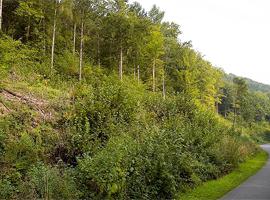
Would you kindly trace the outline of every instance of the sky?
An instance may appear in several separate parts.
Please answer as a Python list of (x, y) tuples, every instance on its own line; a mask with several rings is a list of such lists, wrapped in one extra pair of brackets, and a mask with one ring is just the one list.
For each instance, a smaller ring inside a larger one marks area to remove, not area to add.
[[(155, 3), (161, 10), (166, 12), (164, 21), (172, 21), (179, 24), (183, 33), (180, 37), (180, 41), (192, 41), (193, 47), (215, 66), (221, 68), (228, 73), (233, 73), (239, 76), (247, 77), (263, 83), (270, 84), (270, 0), (137, 0), (148, 12)], [(130, 0), (132, 3), (134, 0)]]

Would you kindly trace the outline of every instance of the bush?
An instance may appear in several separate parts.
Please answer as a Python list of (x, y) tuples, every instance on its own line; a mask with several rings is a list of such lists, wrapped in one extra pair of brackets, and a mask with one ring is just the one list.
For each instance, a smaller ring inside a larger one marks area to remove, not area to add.
[(42, 199), (40, 198), (47, 199), (78, 199), (80, 195), (77, 188), (76, 189), (75, 181), (73, 178), (74, 176), (72, 172), (64, 169), (59, 169), (55, 167), (51, 167), (47, 166), (42, 163), (38, 163), (38, 164), (32, 167), (27, 174), (27, 182), (23, 184), (19, 187), (20, 191), (21, 199), (26, 197), (30, 198)]
[(77, 151), (82, 153), (89, 152), (94, 153), (101, 147), (105, 146), (110, 138), (118, 135), (126, 130), (128, 131), (132, 125), (137, 119), (137, 113), (140, 108), (138, 105), (142, 97), (138, 95), (134, 96), (134, 92), (128, 89), (119, 81), (113, 81), (110, 79), (103, 82), (102, 84), (95, 88), (88, 85), (82, 84), (77, 86), (72, 95), (74, 104), (71, 110), (63, 114), (63, 123), (71, 134), (71, 140), (73, 144), (73, 149), (77, 149)]
[(16, 188), (12, 185), (10, 181), (6, 179), (0, 179), (0, 199), (11, 199), (13, 196)]
[(251, 148), (249, 152), (242, 148), (248, 145), (240, 142), (240, 140), (229, 138), (226, 127), (221, 125), (215, 116), (202, 111), (197, 113), (196, 117), (191, 120), (187, 117), (177, 118), (166, 117), (164, 123), (167, 124), (161, 127), (152, 126), (149, 132), (147, 129), (140, 133), (140, 137), (133, 137), (127, 133), (122, 133), (122, 137), (113, 137), (110, 141), (107, 146), (95, 154), (81, 158), (79, 162), (80, 177), (85, 177), (80, 184), (84, 185), (84, 198), (98, 198), (135, 199), (154, 199), (158, 197), (161, 199), (172, 199), (178, 191), (184, 191), (197, 185), (204, 181), (216, 178), (230, 171), (236, 167), (241, 160), (240, 157), (245, 157), (255, 149)]
[[(0, 35), (0, 77), (6, 77), (8, 73), (10, 73), (14, 76), (17, 73), (29, 74), (30, 71), (33, 72), (31, 67), (38, 65), (38, 59), (37, 51), (33, 48), (29, 48), (25, 45), (20, 42), (21, 41), (16, 41), (9, 37), (4, 35)], [(16, 78), (20, 77), (21, 76), (17, 76)]]
[[(72, 80), (67, 81), (61, 73), (53, 75), (46, 86), (42, 84), (42, 77), (39, 84), (48, 91), (47, 98), (54, 100), (50, 107), (58, 114), (50, 121), (36, 121), (36, 115), (26, 106), (22, 106), (17, 110), (0, 119), (0, 154), (2, 162), (0, 167), (4, 169), (1, 177), (3, 190), (8, 198), (29, 199), (47, 198), (62, 199), (173, 199), (176, 193), (185, 191), (196, 186), (204, 181), (217, 178), (231, 171), (249, 155), (257, 150), (251, 143), (251, 139), (244, 136), (239, 130), (235, 131), (231, 127), (230, 122), (222, 119), (202, 106), (188, 94), (168, 95), (165, 101), (160, 94), (147, 91), (143, 85), (138, 83), (134, 80), (119, 81), (115, 75), (104, 75), (102, 70), (87, 66), (86, 71), (89, 77), (71, 87), (67, 84), (73, 84)], [(64, 54), (58, 61), (69, 63)], [(63, 73), (73, 74), (72, 70)], [(47, 89), (47, 86), (54, 88)]]

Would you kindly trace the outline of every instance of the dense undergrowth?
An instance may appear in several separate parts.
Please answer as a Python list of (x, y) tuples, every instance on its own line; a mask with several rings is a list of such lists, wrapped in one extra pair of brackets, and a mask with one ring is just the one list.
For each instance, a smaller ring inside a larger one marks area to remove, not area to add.
[[(104, 31), (100, 62), (105, 66), (95, 66), (97, 59), (89, 58), (94, 54), (97, 38), (91, 40), (86, 38), (85, 60), (83, 63), (82, 80), (78, 82), (78, 55), (70, 51), (71, 43), (65, 25), (72, 24), (72, 20), (59, 26), (55, 57), (54, 68), (51, 68), (48, 50), (50, 46), (49, 31), (41, 29), (38, 20), (32, 20), (35, 28), (31, 33), (32, 37), (20, 39), (20, 34), (24, 35), (24, 29), (15, 27), (14, 37), (19, 37), (17, 41), (0, 32), (0, 199), (172, 199), (178, 194), (189, 190), (208, 180), (215, 179), (229, 173), (247, 158), (255, 154), (259, 150), (254, 141), (262, 142), (267, 139), (269, 124), (265, 118), (270, 114), (262, 111), (269, 107), (265, 93), (241, 101), (245, 95), (249, 97), (241, 81), (232, 86), (223, 89), (222, 72), (215, 68), (188, 44), (178, 42), (179, 27), (175, 24), (161, 23), (162, 19), (158, 19), (162, 13), (155, 7), (150, 20), (147, 14), (137, 16), (131, 10), (128, 17), (118, 16), (116, 11), (106, 11), (100, 19), (103, 23), (100, 32)], [(139, 28), (126, 37), (126, 53), (124, 57), (126, 70), (121, 81), (114, 70), (118, 64), (118, 50), (110, 47), (120, 43), (116, 36), (120, 38), (121, 34), (112, 34), (114, 38), (110, 41), (111, 33), (116, 30), (122, 19), (127, 26), (122, 29)], [(44, 26), (49, 27), (54, 12), (49, 5), (44, 9), (31, 1), (22, 1), (14, 6), (10, 0), (10, 9), (18, 14), (25, 13), (20, 11), (35, 5), (42, 14), (34, 13), (33, 19), (46, 20)], [(140, 55), (139, 61), (142, 66), (138, 80), (133, 74), (133, 65), (134, 55), (129, 52), (136, 47)], [(157, 65), (157, 74), (150, 76), (153, 63)], [(92, 19), (86, 19), (88, 27), (94, 25)], [(158, 80), (152, 92), (150, 88), (155, 78)], [(256, 104), (260, 109), (244, 110)], [(170, 68), (163, 70), (165, 60)], [(143, 30), (145, 35), (134, 37)], [(63, 12), (60, 19), (64, 22), (65, 16)], [(121, 1), (123, 9), (126, 5), (126, 1)], [(219, 106), (219, 115), (215, 110), (215, 106)], [(146, 28), (138, 26), (145, 22)], [(7, 30), (14, 30), (5, 24)], [(257, 103), (259, 98), (264, 103)], [(167, 45), (167, 50), (161, 50)], [(165, 71), (168, 78), (164, 78)], [(90, 30), (87, 34), (93, 35)], [(42, 41), (45, 45), (42, 50)], [(94, 14), (95, 10), (88, 13)], [(162, 73), (164, 80), (162, 84)]]
[(225, 195), (237, 187), (245, 181), (250, 177), (259, 171), (265, 165), (267, 161), (269, 156), (268, 153), (262, 150), (263, 151), (258, 152), (254, 157), (248, 159), (244, 162), (239, 165), (233, 172), (225, 176), (220, 178), (220, 179), (208, 181), (209, 182), (204, 183), (195, 189), (189, 191), (184, 194), (180, 194), (179, 199), (188, 200), (214, 200), (222, 198)]
[(53, 120), (35, 123), (36, 117), (32, 110), (27, 108), (12, 111), (0, 119), (1, 141), (1, 176), (0, 188), (2, 198), (44, 198), (48, 196), (53, 199), (96, 198), (136, 199), (173, 198), (176, 193), (197, 185), (204, 181), (217, 178), (229, 172), (248, 156), (256, 151), (256, 147), (250, 142), (243, 139), (227, 125), (216, 115), (199, 107), (186, 96), (176, 96), (168, 97), (165, 102), (159, 95), (148, 92), (140, 85), (127, 81), (123, 83), (110, 76), (104, 76), (102, 80), (94, 87), (95, 82), (79, 84), (70, 91), (69, 96), (70, 103), (63, 106), (60, 102), (55, 106), (60, 114)]
[[(197, 101), (188, 94), (170, 95), (164, 100), (160, 94), (149, 92), (144, 85), (127, 76), (120, 82), (115, 75), (111, 75), (94, 67), (88, 67), (87, 72), (90, 78), (78, 83), (59, 74), (49, 78), (41, 78), (39, 70), (33, 69), (25, 70), (24, 62), (20, 68), (16, 67), (6, 71), (1, 82), (2, 93), (7, 90), (19, 94), (17, 98), (6, 95), (1, 95), (1, 103), (9, 109), (0, 116), (0, 154), (1, 158), (0, 193), (1, 198), (11, 199), (34, 199), (38, 198), (65, 199), (102, 199), (106, 198), (125, 199), (171, 199), (179, 192), (183, 192), (200, 184), (205, 181), (218, 178), (233, 170), (241, 162), (258, 150), (248, 137), (242, 136), (240, 132), (233, 130), (231, 123), (211, 111)], [(39, 109), (35, 109), (31, 103), (33, 97), (39, 102), (47, 102), (39, 105)], [(29, 102), (19, 97), (24, 96), (29, 96)], [(45, 116), (46, 112), (50, 112), (49, 118)], [(45, 114), (41, 115), (40, 110)]]

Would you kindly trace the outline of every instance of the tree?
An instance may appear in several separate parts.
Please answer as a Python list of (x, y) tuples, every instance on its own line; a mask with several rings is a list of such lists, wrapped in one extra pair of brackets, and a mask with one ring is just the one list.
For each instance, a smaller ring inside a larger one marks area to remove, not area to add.
[(148, 39), (147, 50), (148, 57), (151, 61), (152, 65), (152, 91), (155, 92), (156, 90), (156, 85), (157, 67), (162, 66), (162, 62), (160, 59), (161, 57), (164, 53), (164, 39), (161, 32), (160, 33), (160, 28), (157, 26), (153, 26)]
[(128, 37), (128, 32), (127, 32), (129, 24), (129, 20), (127, 18), (128, 12), (126, 4), (126, 2), (122, 0), (118, 0), (120, 1), (116, 1), (116, 4), (117, 12), (115, 16), (116, 17), (119, 23), (119, 33), (118, 31), (119, 36), (120, 44), (119, 42), (120, 48), (119, 50), (120, 52), (119, 72), (119, 77), (121, 81), (123, 78), (123, 52), (125, 48), (127, 48), (125, 44), (126, 40), (126, 37)]
[(136, 2), (133, 2), (133, 3), (129, 5), (129, 9), (131, 13), (132, 12), (136, 14), (136, 16), (140, 17), (145, 18), (147, 17), (147, 13), (140, 3)]
[(104, 45), (108, 47), (102, 52), (105, 54), (106, 60), (108, 66), (113, 66), (113, 67), (117, 66), (118, 70), (119, 79), (122, 80), (123, 76), (123, 71), (124, 65), (126, 61), (127, 52), (129, 48), (128, 42), (131, 35), (131, 26), (132, 24), (129, 15), (128, 8), (124, 0), (119, 0), (113, 2), (110, 8), (110, 12), (106, 18), (105, 17), (103, 30), (104, 34), (104, 40), (106, 40)]
[(166, 97), (166, 92), (165, 79), (165, 66), (163, 70), (162, 83), (162, 92), (163, 98), (165, 101)]
[(0, 0), (0, 32), (2, 29), (2, 8), (3, 0)]
[(26, 28), (25, 27), (26, 32), (25, 34), (26, 42), (28, 42), (31, 35), (31, 27), (33, 33), (36, 26), (37, 28), (38, 26), (44, 18), (44, 14), (42, 6), (41, 1), (35, 0), (27, 0), (29, 1), (20, 0), (19, 3), (19, 5), (15, 12), (21, 20), (22, 23), (25, 24)]
[(219, 113), (226, 118), (227, 118), (228, 114), (232, 111), (233, 111), (232, 104), (233, 106), (233, 85), (227, 82), (225, 82), (225, 85), (221, 88), (222, 94), (218, 109), (219, 109)]
[[(83, 51), (84, 45), (84, 37), (85, 21), (87, 17), (87, 12), (89, 11), (89, 7), (91, 4), (91, 2), (87, 0), (77, 0), (79, 1), (75, 1), (74, 10), (74, 12), (78, 14), (79, 15), (80, 23), (80, 41), (79, 60), (79, 81), (83, 80), (82, 79), (83, 57), (84, 49)], [(75, 27), (77, 22), (75, 22), (74, 24), (74, 28), (73, 45), (73, 53), (75, 53), (76, 37), (76, 27)]]
[(153, 58), (152, 69), (152, 89), (154, 93), (156, 90), (156, 70), (157, 64), (159, 60), (158, 59), (160, 56), (164, 54), (164, 39), (162, 35), (161, 34), (160, 25), (164, 17), (164, 15), (165, 13), (159, 9), (156, 5), (154, 5), (148, 14), (149, 17), (156, 26), (157, 30), (153, 30), (151, 33), (152, 37), (150, 41), (149, 48), (151, 49)]
[(55, 44), (56, 30), (57, 16), (58, 2), (59, 4), (61, 0), (56, 0), (54, 4), (54, 9), (53, 24), (52, 42), (51, 51), (51, 73), (54, 67), (54, 60)]
[(235, 128), (236, 124), (236, 118), (241, 107), (243, 107), (244, 99), (246, 97), (248, 90), (247, 84), (246, 83), (244, 79), (236, 77), (236, 78), (233, 79), (234, 86), (234, 90), (233, 107), (234, 111), (233, 124), (233, 128)]
[(163, 77), (162, 75), (163, 82), (162, 86), (163, 96), (164, 100), (166, 97), (166, 88), (165, 84), (166, 78), (165, 79), (166, 73), (168, 73), (173, 67), (173, 66), (177, 65), (176, 63), (176, 59), (178, 55), (179, 52), (178, 49), (179, 46), (178, 37), (181, 33), (180, 29), (178, 24), (165, 22), (161, 24), (161, 31), (163, 35), (164, 39), (164, 51), (165, 49), (164, 55), (164, 59), (163, 57), (164, 62)]
[(160, 11), (160, 10), (155, 4), (149, 12), (148, 15), (150, 19), (151, 19), (153, 23), (158, 24), (160, 24), (162, 21), (164, 17), (165, 13), (166, 12)]
[(79, 81), (83, 80), (82, 79), (82, 73), (83, 57), (83, 50), (84, 34), (84, 15), (85, 11), (83, 10), (82, 9), (81, 20), (81, 28), (80, 43), (80, 55), (79, 70)]
[(140, 14), (141, 13), (140, 9), (139, 4), (136, 4), (138, 8), (135, 10), (133, 10), (129, 13), (130, 29), (129, 35), (127, 43), (128, 48), (127, 49), (127, 64), (128, 62), (131, 70), (132, 68), (135, 76), (137, 71), (137, 76), (139, 82), (140, 76), (140, 69), (138, 69), (142, 66), (146, 66), (149, 64), (146, 62), (145, 55), (145, 49), (147, 45), (149, 36), (151, 32), (151, 24), (150, 20), (145, 17), (144, 15)]

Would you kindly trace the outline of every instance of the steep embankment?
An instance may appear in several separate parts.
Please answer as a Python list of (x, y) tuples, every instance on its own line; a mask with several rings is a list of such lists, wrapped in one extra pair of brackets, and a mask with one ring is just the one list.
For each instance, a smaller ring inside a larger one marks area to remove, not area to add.
[(37, 121), (53, 121), (57, 114), (57, 109), (59, 109), (59, 105), (64, 106), (69, 103), (69, 98), (67, 94), (64, 90), (62, 91), (46, 86), (41, 84), (37, 86), (34, 86), (26, 82), (14, 81), (15, 82), (10, 81), (6, 81), (2, 83), (0, 90), (0, 115), (5, 116), (13, 112), (17, 112), (21, 110), (30, 110), (35, 116)]

